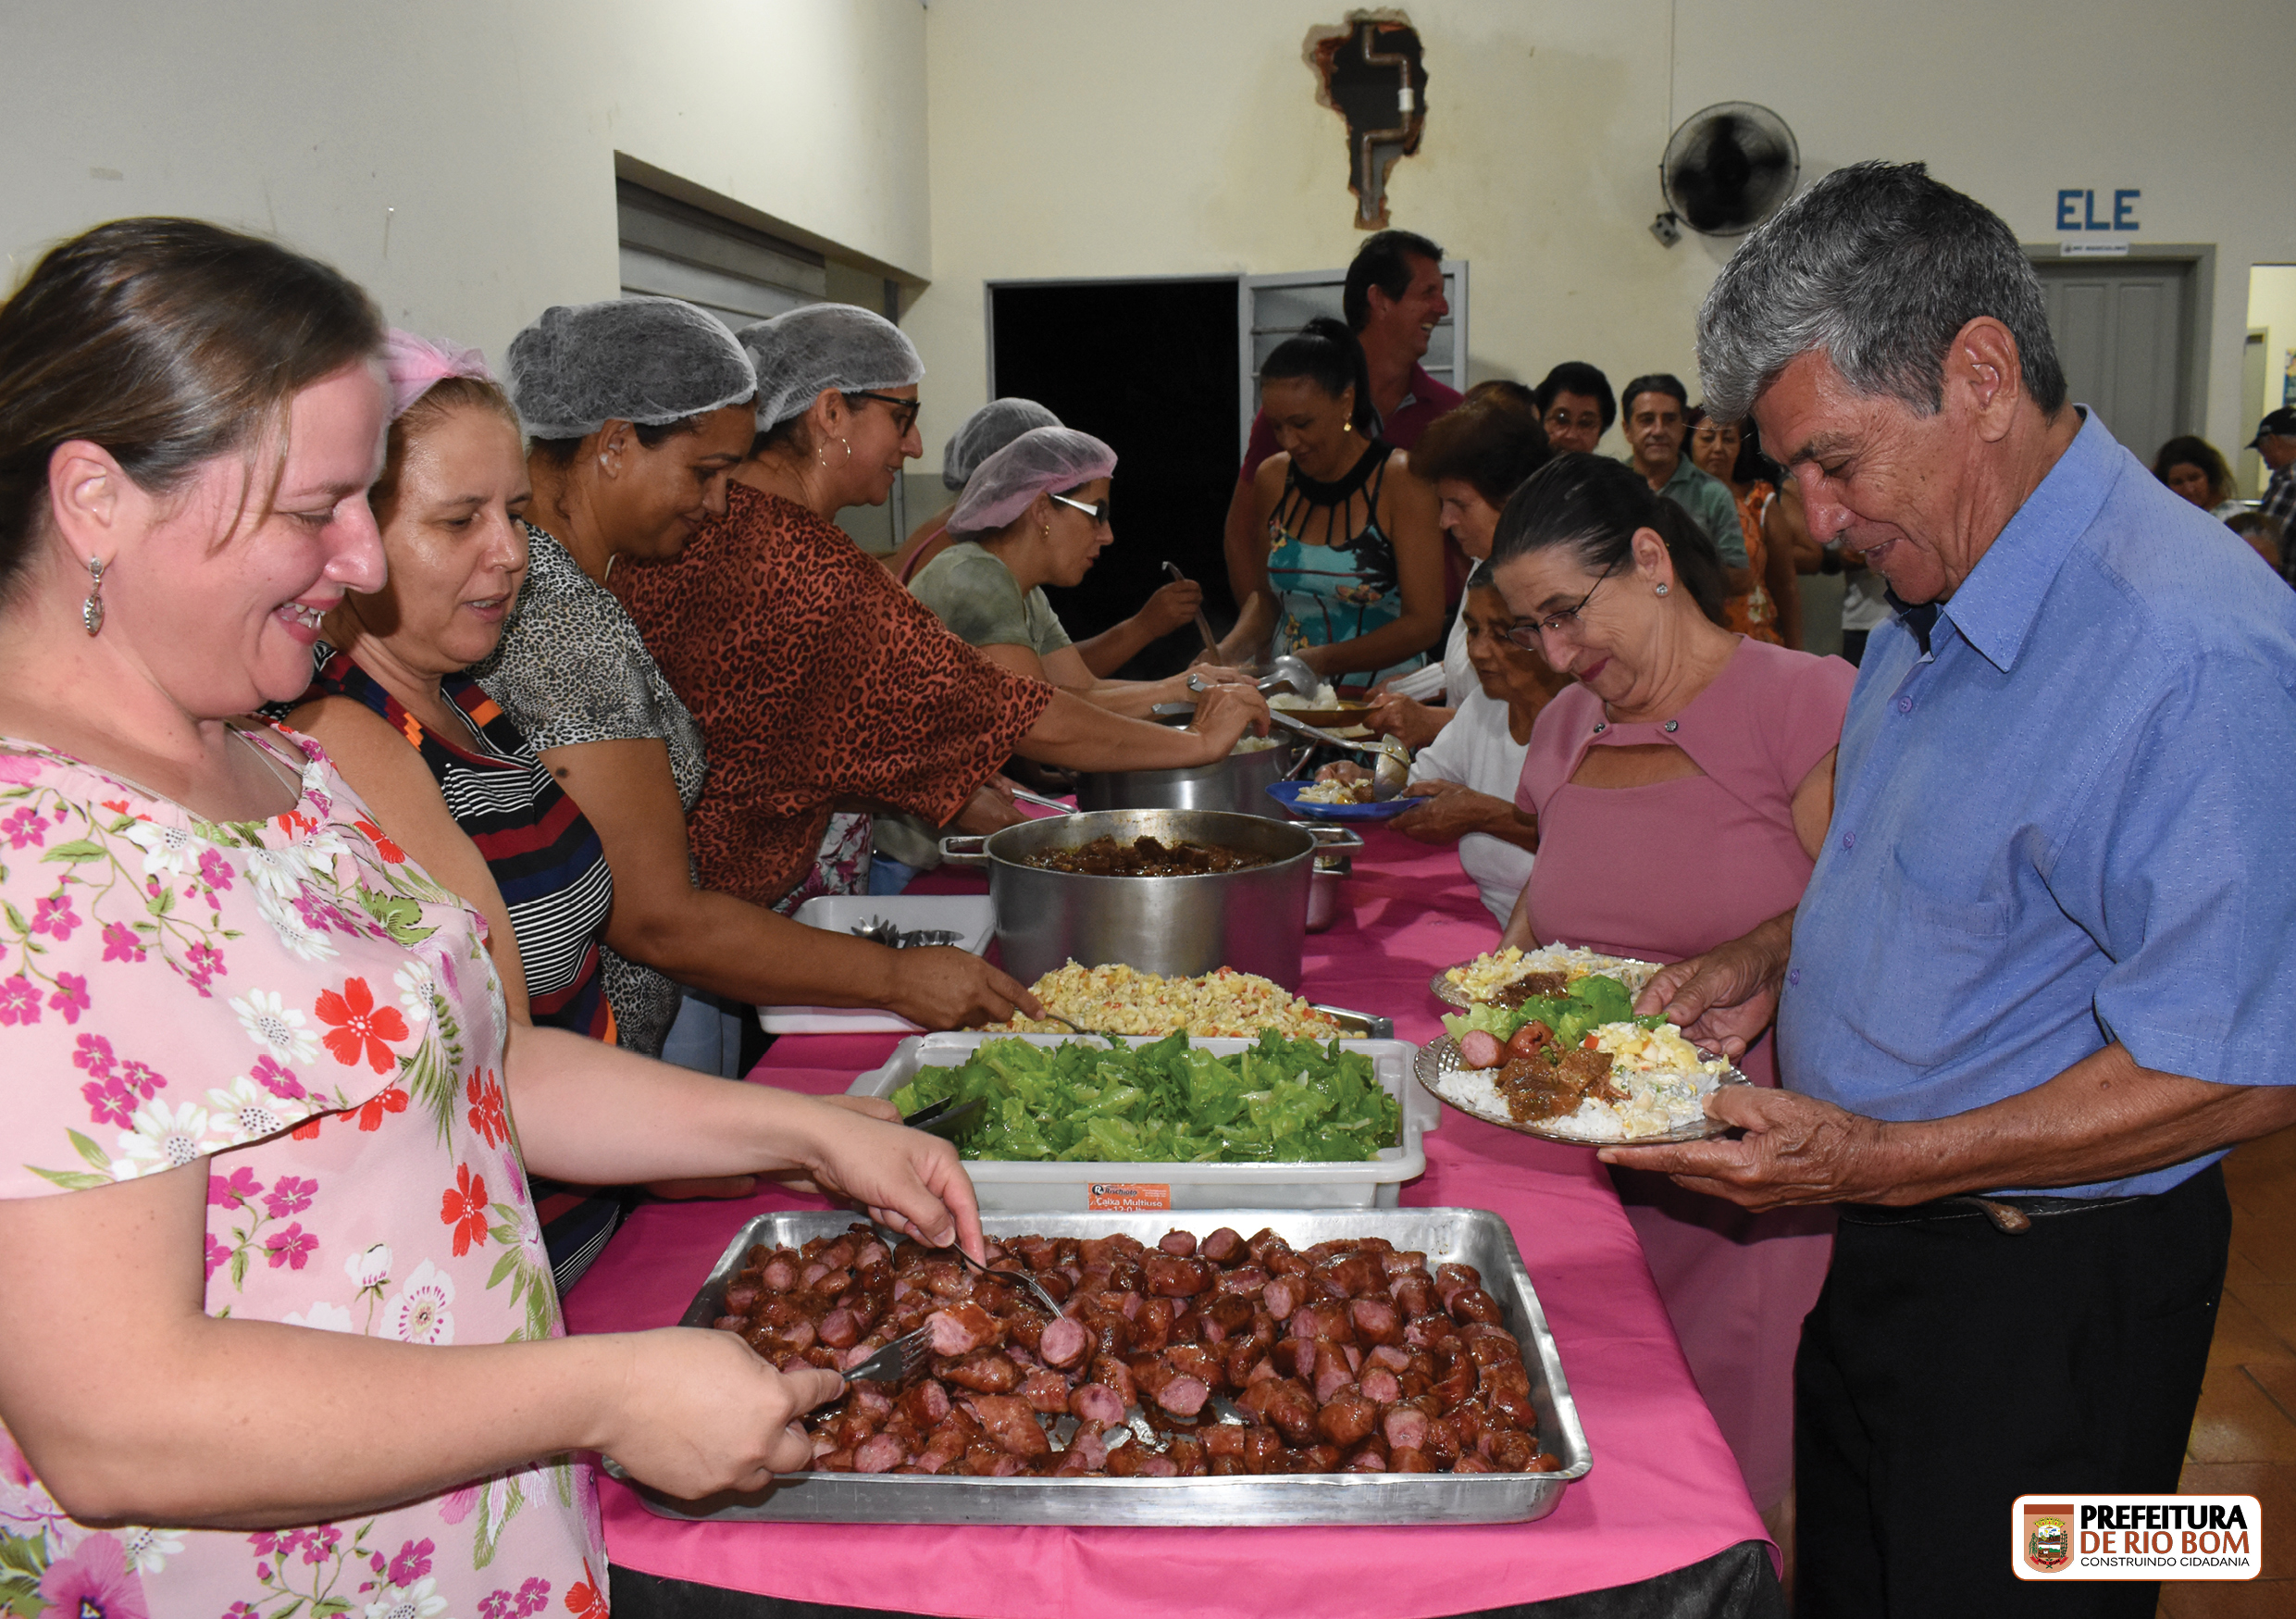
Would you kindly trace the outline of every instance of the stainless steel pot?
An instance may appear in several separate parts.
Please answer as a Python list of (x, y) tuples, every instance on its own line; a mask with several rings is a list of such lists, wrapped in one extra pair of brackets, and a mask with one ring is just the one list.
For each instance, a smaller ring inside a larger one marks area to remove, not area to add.
[[(1321, 828), (1225, 812), (1149, 809), (1080, 813), (1009, 827), (986, 837), (948, 837), (939, 845), (949, 863), (987, 866), (1004, 967), (1024, 984), (1074, 960), (1084, 965), (1120, 964), (1167, 976), (1190, 977), (1225, 966), (1263, 976), (1290, 990), (1298, 985), (1312, 863), (1319, 847), (1359, 848), (1360, 841), (1344, 828)], [(1097, 877), (1022, 865), (1026, 856), (1049, 849), (1076, 847), (1104, 835), (1127, 842), (1144, 834), (1170, 842), (1186, 840), (1270, 854), (1271, 864), (1241, 871), (1163, 878)]]
[(1342, 903), (1346, 879), (1352, 874), (1352, 857), (1347, 853), (1321, 853), (1314, 862), (1306, 923), (1306, 932), (1318, 933), (1327, 930), (1337, 919)]
[(1081, 773), (1077, 778), (1077, 808), (1084, 811), (1157, 809), (1228, 812), (1283, 821), (1285, 811), (1265, 790), (1285, 777), (1299, 754), (1295, 745), (1240, 752), (1202, 766), (1170, 769)]

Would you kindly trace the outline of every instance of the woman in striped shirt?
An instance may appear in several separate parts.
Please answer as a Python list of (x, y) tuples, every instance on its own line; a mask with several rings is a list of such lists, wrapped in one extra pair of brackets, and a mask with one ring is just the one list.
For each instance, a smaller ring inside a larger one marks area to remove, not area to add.
[(411, 743), (453, 817), (484, 858), (499, 897), (465, 895), (495, 920), (497, 968), (522, 976), (533, 1021), (612, 1040), (615, 1027), (602, 978), (602, 939), (613, 900), (613, 878), (596, 832), (533, 753), (514, 723), (464, 669), (491, 652), (527, 568), (527, 539), (520, 519), (528, 498), (517, 416), (478, 356), (393, 332), (387, 358), (394, 398), (384, 468), (369, 497), (384, 536), (391, 576), (380, 592), (347, 596), (325, 621), (329, 655), (289, 723), (319, 740), (385, 820), (398, 819), (378, 782), (403, 781), (421, 796), (403, 750)]

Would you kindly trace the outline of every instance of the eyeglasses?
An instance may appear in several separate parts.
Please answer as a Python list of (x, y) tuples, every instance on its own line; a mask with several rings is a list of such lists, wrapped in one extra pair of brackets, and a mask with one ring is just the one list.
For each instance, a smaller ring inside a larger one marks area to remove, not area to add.
[(891, 412), (901, 437), (905, 439), (917, 422), (921, 409), (921, 400), (900, 398), (879, 392), (865, 391), (850, 391), (844, 393), (846, 399), (874, 402), (886, 405)]
[(1111, 523), (1111, 504), (1108, 498), (1090, 504), (1078, 501), (1063, 495), (1049, 492), (1049, 498), (1054, 502), (1085, 514), (1091, 518), (1096, 527), (1105, 527)]
[(1587, 593), (1570, 608), (1534, 620), (1516, 622), (1503, 632), (1508, 642), (1527, 650), (1540, 650), (1543, 635), (1575, 632), (1578, 616), (1598, 588), (1616, 569), (1619, 561), (1615, 560), (1597, 579)]

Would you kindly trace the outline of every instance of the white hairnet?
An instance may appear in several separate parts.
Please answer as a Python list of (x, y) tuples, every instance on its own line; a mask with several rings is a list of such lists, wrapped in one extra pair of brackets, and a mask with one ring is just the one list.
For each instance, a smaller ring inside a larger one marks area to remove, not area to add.
[(552, 306), (512, 341), (508, 352), (509, 390), (528, 436), (538, 439), (577, 439), (596, 431), (609, 419), (661, 427), (749, 399), (756, 391), (756, 374), (745, 351), (724, 324), (693, 305), (667, 297), (635, 296), (587, 305)]
[(757, 426), (762, 432), (803, 413), (825, 389), (851, 392), (921, 383), (925, 371), (921, 358), (909, 339), (891, 321), (858, 306), (833, 302), (802, 306), (772, 319), (744, 326), (736, 335), (754, 365), (758, 379)]
[(1024, 398), (1011, 397), (993, 400), (969, 416), (947, 442), (941, 477), (946, 489), (961, 491), (984, 461), (1026, 431), (1041, 427), (1062, 425), (1055, 414), (1043, 405)]
[(949, 532), (973, 536), (999, 530), (1016, 519), (1040, 492), (1064, 491), (1112, 474), (1118, 459), (1111, 448), (1095, 437), (1063, 427), (1041, 427), (1030, 430), (987, 458), (974, 473), (949, 520)]

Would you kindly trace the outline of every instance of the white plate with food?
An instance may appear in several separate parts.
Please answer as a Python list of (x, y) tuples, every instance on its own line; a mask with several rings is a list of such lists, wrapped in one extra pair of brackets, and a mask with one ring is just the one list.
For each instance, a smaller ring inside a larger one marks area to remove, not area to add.
[[(1529, 1052), (1500, 1045), (1501, 1060), (1471, 1068), (1462, 1053), (1462, 1040), (1448, 1035), (1420, 1049), (1414, 1075), (1429, 1090), (1461, 1112), (1508, 1129), (1554, 1141), (1581, 1145), (1657, 1145), (1710, 1139), (1733, 1127), (1706, 1115), (1705, 1100), (1723, 1086), (1751, 1082), (1726, 1060), (1698, 1051), (1669, 1025), (1648, 1029), (1632, 1021), (1598, 1026), (1566, 1051), (1547, 1043)], [(1488, 1031), (1474, 1030), (1464, 1039), (1481, 1047)]]
[(1558, 942), (1527, 951), (1512, 946), (1483, 954), (1438, 972), (1431, 981), (1431, 991), (1445, 1003), (1464, 1009), (1481, 1003), (1503, 1004), (1529, 994), (1552, 994), (1567, 987), (1568, 983), (1594, 974), (1615, 978), (1624, 984), (1631, 996), (1638, 994), (1663, 964), (1607, 954)]

